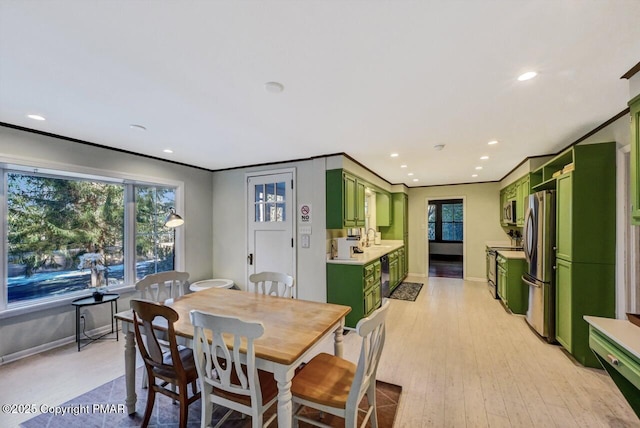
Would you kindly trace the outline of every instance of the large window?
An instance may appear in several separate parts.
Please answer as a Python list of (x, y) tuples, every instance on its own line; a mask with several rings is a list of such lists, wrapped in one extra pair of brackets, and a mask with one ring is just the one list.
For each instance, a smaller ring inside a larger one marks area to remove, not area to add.
[(461, 199), (453, 200), (430, 201), (428, 208), (428, 237), (431, 242), (463, 242), (463, 204)]
[[(4, 301), (0, 303), (0, 309), (59, 297), (86, 289), (90, 286), (116, 286), (151, 273), (174, 269), (174, 232), (163, 225), (169, 207), (175, 205), (176, 190), (172, 187), (126, 183), (108, 178), (92, 177), (47, 171), (47, 173), (27, 172), (19, 168), (15, 170), (4, 170), (5, 208), (7, 214), (6, 243), (3, 283), (6, 291)], [(125, 227), (128, 217), (135, 217), (135, 254), (128, 254)], [(133, 200), (134, 204), (126, 204), (126, 200)]]
[(175, 189), (149, 186), (135, 186), (136, 216), (136, 274), (137, 280), (149, 274), (174, 269), (174, 253), (175, 229), (165, 228), (164, 223), (169, 209), (175, 205)]

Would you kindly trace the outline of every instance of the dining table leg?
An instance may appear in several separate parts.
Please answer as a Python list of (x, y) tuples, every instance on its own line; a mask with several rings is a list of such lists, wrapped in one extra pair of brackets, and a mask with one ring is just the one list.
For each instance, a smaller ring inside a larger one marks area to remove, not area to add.
[(344, 322), (344, 318), (339, 324), (337, 328), (334, 333), (334, 355), (338, 357), (343, 357), (343, 338)]
[(277, 383), (278, 388), (277, 405), (277, 419), (279, 428), (291, 428), (293, 417), (293, 410), (291, 389), (292, 381), (295, 371), (295, 367), (279, 365), (274, 369), (274, 377)]
[(137, 396), (135, 390), (135, 374), (136, 370), (135, 366), (136, 354), (135, 336), (133, 328), (127, 328), (123, 326), (128, 323), (122, 322), (125, 335), (125, 350), (124, 354), (125, 360), (125, 375), (126, 397), (125, 403), (127, 408), (128, 414), (131, 415), (136, 412), (136, 406)]

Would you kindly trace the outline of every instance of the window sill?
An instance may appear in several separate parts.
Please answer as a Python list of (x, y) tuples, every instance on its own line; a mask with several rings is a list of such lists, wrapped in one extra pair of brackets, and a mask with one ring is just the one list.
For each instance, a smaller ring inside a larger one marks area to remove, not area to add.
[[(72, 309), (71, 302), (76, 299), (87, 295), (87, 293), (83, 291), (79, 292), (73, 293), (60, 299), (42, 301), (37, 303), (26, 303), (5, 309), (5, 310), (0, 311), (0, 319), (4, 319), (37, 312), (59, 307), (69, 306), (70, 311)], [(123, 285), (121, 286), (109, 287), (109, 292), (124, 293), (135, 291), (135, 285)]]

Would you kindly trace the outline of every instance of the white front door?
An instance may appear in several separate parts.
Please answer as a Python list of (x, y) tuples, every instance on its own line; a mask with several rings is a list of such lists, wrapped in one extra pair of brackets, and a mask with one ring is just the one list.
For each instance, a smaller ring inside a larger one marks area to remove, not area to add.
[[(294, 217), (293, 171), (289, 171), (262, 175), (247, 175), (248, 215), (247, 270), (247, 283), (250, 287), (248, 279), (250, 274), (266, 271), (287, 273), (295, 278), (295, 264)], [(294, 297), (297, 295), (294, 287)]]

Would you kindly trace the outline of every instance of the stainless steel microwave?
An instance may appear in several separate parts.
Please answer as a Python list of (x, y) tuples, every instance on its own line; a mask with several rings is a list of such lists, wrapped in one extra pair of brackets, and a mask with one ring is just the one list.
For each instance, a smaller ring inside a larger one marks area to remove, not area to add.
[(511, 201), (507, 201), (503, 207), (503, 222), (506, 223), (511, 224), (515, 224), (516, 222), (516, 200), (509, 200)]

